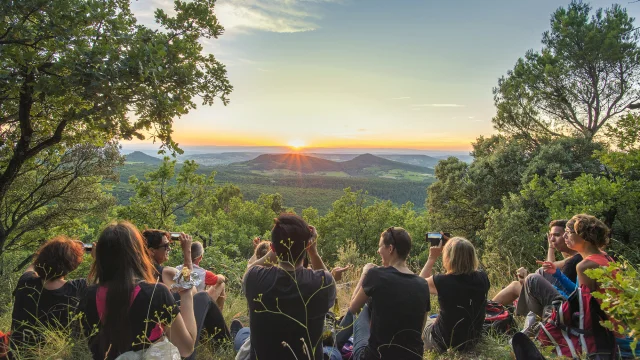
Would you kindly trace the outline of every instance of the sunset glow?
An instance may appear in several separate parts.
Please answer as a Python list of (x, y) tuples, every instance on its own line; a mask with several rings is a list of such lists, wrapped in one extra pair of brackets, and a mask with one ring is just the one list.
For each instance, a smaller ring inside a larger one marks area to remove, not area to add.
[(292, 149), (297, 150), (298, 150), (306, 146), (306, 144), (303, 140), (297, 139), (289, 141), (287, 145), (291, 147)]

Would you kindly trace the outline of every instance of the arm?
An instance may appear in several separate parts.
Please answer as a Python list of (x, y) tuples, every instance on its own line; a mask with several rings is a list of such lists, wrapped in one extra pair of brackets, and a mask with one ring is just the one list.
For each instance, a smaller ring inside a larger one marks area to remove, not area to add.
[(247, 271), (251, 268), (255, 266), (270, 266), (276, 264), (277, 264), (278, 261), (277, 256), (271, 249), (265, 256), (257, 260), (252, 263), (248, 264), (247, 269)]
[(181, 233), (180, 238), (180, 244), (182, 249), (183, 255), (183, 266), (187, 267), (189, 270), (193, 270), (191, 252), (192, 238), (191, 236), (184, 233)]
[(432, 269), (437, 259), (441, 256), (443, 248), (441, 240), (439, 245), (430, 247), (429, 252), (429, 257), (421, 272), (419, 276), (426, 279), (432, 277)]
[(188, 290), (180, 292), (180, 312), (169, 326), (165, 327), (166, 334), (171, 343), (177, 347), (182, 357), (186, 357), (193, 353), (195, 343), (197, 336), (197, 330), (193, 306), (193, 293), (191, 290)]
[(429, 287), (430, 294), (435, 295), (437, 295), (438, 294), (437, 289), (435, 285), (435, 283), (433, 279), (433, 276), (431, 276), (426, 279), (428, 283)]
[(359, 289), (354, 295), (349, 306), (349, 311), (353, 314), (358, 314), (366, 303), (369, 298), (364, 291), (364, 290), (361, 286)]
[(309, 260), (314, 270), (319, 270), (324, 269), (322, 270), (328, 271), (319, 254), (317, 250), (317, 232), (314, 226), (308, 226), (312, 234), (311, 238), (309, 240), (309, 244), (307, 250), (309, 256)]
[(583, 260), (576, 266), (578, 278), (579, 285), (580, 284), (587, 286), (592, 292), (597, 290), (598, 286), (596, 281), (588, 277), (585, 273), (586, 270), (591, 269), (595, 269), (601, 267), (597, 263), (587, 260)]
[(576, 285), (561, 272), (559, 268), (556, 267), (554, 262), (544, 261), (537, 261), (537, 263), (541, 264), (543, 269), (546, 273), (551, 274), (554, 278), (558, 280), (562, 288), (564, 288), (566, 294), (569, 294), (575, 290)]
[(432, 269), (437, 259), (430, 256), (424, 266), (419, 276), (426, 279), (431, 279), (432, 277)]

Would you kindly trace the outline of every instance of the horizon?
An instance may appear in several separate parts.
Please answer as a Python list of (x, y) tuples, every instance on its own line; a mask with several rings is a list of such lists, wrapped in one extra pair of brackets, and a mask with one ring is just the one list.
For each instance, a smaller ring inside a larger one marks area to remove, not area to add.
[[(182, 147), (213, 146), (265, 147), (389, 149), (424, 151), (470, 151), (476, 138), (496, 134), (491, 121), (495, 113), (492, 89), (528, 50), (541, 50), (542, 33), (550, 28), (550, 15), (558, 8), (567, 6), (569, 1), (544, 0), (524, 3), (501, 0), (489, 2), (460, 1), (455, 3), (402, 0), (391, 2), (380, 0), (316, 0), (312, 2), (296, 0), (218, 0), (214, 11), (226, 31), (220, 38), (202, 41), (204, 52), (212, 54), (226, 66), (229, 80), (234, 88), (227, 107), (218, 102), (210, 107), (201, 105), (196, 99), (197, 109), (174, 121), (172, 139)], [(148, 0), (131, 3), (139, 23), (155, 28), (151, 9), (158, 7), (172, 13), (172, 0)], [(640, 16), (640, 5), (621, 3), (634, 18)], [(589, 2), (594, 9), (610, 7), (612, 2), (600, 0)], [(132, 140), (126, 144), (150, 144), (149, 140), (144, 141)]]

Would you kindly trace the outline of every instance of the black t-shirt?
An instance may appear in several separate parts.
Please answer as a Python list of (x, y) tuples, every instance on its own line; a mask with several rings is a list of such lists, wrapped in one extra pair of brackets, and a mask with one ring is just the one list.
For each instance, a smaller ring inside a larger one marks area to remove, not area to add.
[[(144, 282), (138, 283), (139, 291), (129, 309), (129, 316), (131, 343), (136, 344), (126, 351), (138, 351), (148, 347), (155, 341), (159, 339), (163, 333), (163, 326), (171, 323), (180, 311), (170, 291), (165, 285), (160, 283), (156, 284)], [(104, 360), (106, 354), (99, 349), (101, 324), (97, 306), (97, 295), (100, 288), (97, 284), (88, 288), (85, 295), (80, 304), (80, 308), (85, 314), (83, 330), (89, 339), (89, 346), (94, 359)], [(113, 359), (120, 355), (111, 351), (108, 359)], [(106, 297), (102, 297), (102, 301), (106, 301)], [(97, 326), (98, 332), (93, 331)], [(108, 313), (103, 315), (108, 317)]]
[(370, 299), (368, 304), (371, 312), (370, 333), (369, 342), (365, 352), (365, 359), (411, 359), (415, 360), (422, 359), (424, 345), (421, 336), (425, 313), (430, 310), (430, 299), (428, 283), (422, 278), (414, 274), (403, 273), (392, 267), (380, 267), (369, 270), (364, 278), (362, 286), (365, 293)]
[(582, 256), (579, 253), (572, 256), (568, 259), (566, 260), (565, 264), (562, 269), (562, 273), (568, 277), (572, 282), (576, 283), (577, 281), (577, 264), (583, 260)]
[[(331, 274), (326, 271), (301, 268), (289, 272), (275, 266), (271, 267), (253, 266), (245, 276), (243, 284), (250, 311), (251, 345), (251, 359), (309, 359), (304, 353), (301, 338), (305, 339), (306, 346), (310, 349), (316, 344), (314, 360), (323, 360), (321, 339), (326, 315), (335, 302), (336, 288)], [(291, 349), (283, 346), (283, 342), (287, 343)]]
[(15, 346), (34, 344), (42, 340), (43, 328), (66, 328), (78, 313), (77, 307), (81, 296), (87, 288), (87, 283), (85, 279), (68, 280), (63, 286), (54, 290), (43, 289), (43, 280), (33, 271), (28, 271), (21, 276), (13, 293), (14, 299), (14, 305), (12, 314), (11, 339)]
[(481, 335), (482, 327), (486, 313), (487, 294), (490, 287), (489, 279), (484, 271), (476, 271), (470, 274), (441, 274), (432, 276), (437, 290), (440, 312), (435, 324), (432, 329), (432, 337), (441, 350), (452, 348), (463, 350), (473, 347)]

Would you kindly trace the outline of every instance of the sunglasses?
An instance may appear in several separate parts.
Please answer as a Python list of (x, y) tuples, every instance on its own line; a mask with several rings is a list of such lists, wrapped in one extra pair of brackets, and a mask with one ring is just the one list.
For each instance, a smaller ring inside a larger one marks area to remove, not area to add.
[(165, 251), (169, 251), (171, 249), (170, 244), (171, 243), (167, 243), (162, 245), (161, 245), (157, 247), (154, 247), (154, 249), (164, 249)]
[(392, 244), (390, 244), (395, 246), (396, 240), (394, 236), (393, 229), (394, 231), (394, 227), (390, 227), (386, 230), (391, 234), (392, 240)]

